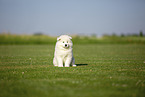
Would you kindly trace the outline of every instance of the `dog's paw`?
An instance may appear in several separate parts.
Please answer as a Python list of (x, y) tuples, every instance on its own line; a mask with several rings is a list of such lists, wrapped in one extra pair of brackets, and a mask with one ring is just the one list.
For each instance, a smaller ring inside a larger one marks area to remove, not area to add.
[(74, 65), (71, 66), (76, 67), (75, 63)]
[(57, 67), (57, 65), (53, 65), (56, 67)]
[(58, 67), (63, 67), (63, 65), (58, 65)]
[(65, 65), (65, 67), (71, 67), (69, 65)]

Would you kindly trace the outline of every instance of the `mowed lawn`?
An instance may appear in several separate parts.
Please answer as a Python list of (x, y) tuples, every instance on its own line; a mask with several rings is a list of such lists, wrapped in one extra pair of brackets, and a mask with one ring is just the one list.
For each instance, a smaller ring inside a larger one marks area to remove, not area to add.
[(0, 48), (0, 97), (145, 97), (145, 45), (141, 44), (104, 44), (76, 45), (74, 44), (73, 50), (74, 52), (74, 56), (76, 61), (77, 67), (71, 67), (67, 68), (65, 67), (61, 68), (53, 66), (52, 61), (53, 61), (54, 45), (1, 45)]

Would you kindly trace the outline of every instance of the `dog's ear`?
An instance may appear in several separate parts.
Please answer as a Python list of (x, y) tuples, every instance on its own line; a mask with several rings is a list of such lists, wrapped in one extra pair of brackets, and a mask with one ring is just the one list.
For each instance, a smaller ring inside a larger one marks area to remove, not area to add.
[(60, 41), (62, 39), (59, 37), (58, 36), (57, 41)]
[(71, 35), (70, 37), (69, 35), (69, 39), (72, 39)]

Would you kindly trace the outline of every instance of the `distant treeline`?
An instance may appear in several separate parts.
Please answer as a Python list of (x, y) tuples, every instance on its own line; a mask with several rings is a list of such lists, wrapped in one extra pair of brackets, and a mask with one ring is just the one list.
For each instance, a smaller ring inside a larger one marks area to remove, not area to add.
[(130, 33), (126, 34), (123, 34), (123, 33), (120, 35), (118, 35), (114, 33), (111, 35), (106, 35), (108, 34), (102, 36), (118, 36), (123, 37), (128, 36), (132, 37), (130, 36), (137, 37), (144, 37), (145, 35), (144, 36), (143, 31), (138, 32), (140, 33), (134, 33), (128, 34)]
[[(125, 35), (118, 36), (114, 34), (112, 35), (104, 35), (101, 37), (96, 37), (95, 35), (89, 36), (85, 36), (73, 35), (72, 38), (73, 38), (72, 40), (74, 44), (133, 44), (131, 43), (136, 44), (145, 44), (145, 36), (144, 38), (143, 34), (137, 35), (129, 35), (125, 36)], [(13, 45), (20, 44), (55, 44), (56, 42), (56, 38), (58, 37), (53, 37), (46, 35), (41, 34), (27, 35), (19, 35), (7, 33), (3, 33), (1, 34), (0, 35), (0, 45), (4, 45), (15, 44)]]

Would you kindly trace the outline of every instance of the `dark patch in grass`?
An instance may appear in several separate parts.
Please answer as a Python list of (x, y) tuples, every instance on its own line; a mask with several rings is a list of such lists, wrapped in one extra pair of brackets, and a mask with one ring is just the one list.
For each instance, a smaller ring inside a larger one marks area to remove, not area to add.
[(76, 64), (78, 66), (84, 66), (85, 65), (85, 66), (89, 64)]

